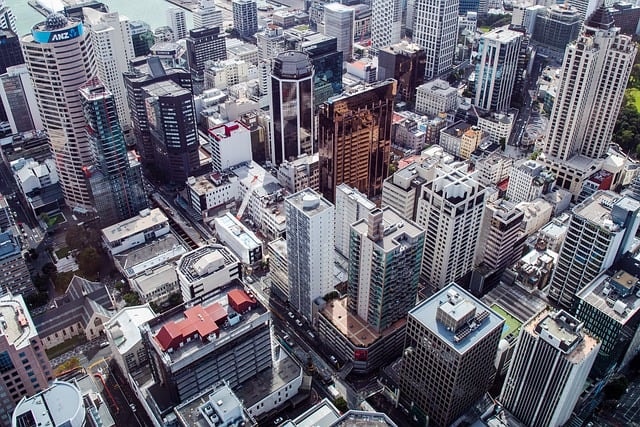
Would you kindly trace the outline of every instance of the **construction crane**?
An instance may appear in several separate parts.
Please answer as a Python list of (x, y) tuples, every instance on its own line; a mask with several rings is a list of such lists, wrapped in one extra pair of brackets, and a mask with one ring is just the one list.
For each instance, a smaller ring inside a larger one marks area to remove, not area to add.
[(251, 197), (255, 189), (254, 184), (258, 179), (259, 177), (258, 175), (254, 175), (254, 177), (249, 185), (249, 187), (243, 199), (239, 209), (238, 210), (236, 217), (240, 221), (247, 207)]

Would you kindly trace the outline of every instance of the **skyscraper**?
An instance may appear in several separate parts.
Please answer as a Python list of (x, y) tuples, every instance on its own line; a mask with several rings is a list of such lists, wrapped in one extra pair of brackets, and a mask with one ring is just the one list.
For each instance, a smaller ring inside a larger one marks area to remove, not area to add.
[(311, 322), (314, 302), (318, 297), (322, 297), (333, 289), (334, 237), (334, 225), (335, 209), (333, 205), (311, 189), (306, 189), (287, 197), (285, 203), (288, 267), (289, 297), (290, 304), (303, 316)]
[(187, 55), (187, 63), (192, 76), (195, 94), (200, 94), (204, 86), (204, 76), (205, 62), (210, 61), (227, 60), (227, 53), (225, 43), (225, 36), (221, 34), (219, 26), (204, 28), (198, 28), (189, 31), (189, 35), (186, 39)]
[(32, 28), (31, 33), (22, 38), (22, 48), (29, 75), (34, 83), (34, 90), (44, 127), (48, 134), (50, 146), (66, 202), (69, 206), (87, 208), (91, 206), (90, 194), (83, 170), (84, 166), (91, 163), (92, 159), (82, 111), (82, 101), (78, 89), (88, 80), (96, 75), (96, 69), (92, 44), (90, 36), (80, 21), (67, 18), (60, 14), (52, 14), (43, 22), (37, 24)]
[(183, 39), (187, 36), (186, 13), (183, 9), (175, 7), (167, 9), (167, 24), (169, 28), (173, 31), (174, 39), (175, 41)]
[(16, 20), (15, 16), (10, 8), (6, 4), (6, 0), (0, 0), (0, 29), (10, 30), (15, 34), (17, 34), (17, 29)]
[(419, 414), (430, 426), (445, 427), (450, 425), (486, 392), (492, 384), (495, 374), (494, 362), (504, 324), (504, 320), (483, 303), (453, 282), (439, 292), (409, 311), (407, 322), (404, 355), (400, 377), (400, 399), (412, 408), (414, 414)]
[(349, 308), (370, 325), (379, 333), (403, 317), (415, 306), (418, 289), (419, 274), (424, 244), (424, 229), (403, 218), (390, 207), (381, 208), (372, 209), (365, 217), (351, 225), (349, 251), (348, 300)]
[(123, 131), (130, 132), (130, 112), (127, 101), (125, 85), (122, 74), (128, 70), (129, 61), (135, 56), (129, 20), (126, 16), (120, 16), (118, 12), (106, 13), (90, 8), (83, 8), (84, 22), (90, 30), (95, 54), (97, 75), (112, 95), (117, 109), (117, 116)]
[(314, 121), (313, 112), (313, 67), (307, 54), (295, 51), (289, 51), (279, 54), (273, 61), (269, 91), (271, 118), (271, 162), (277, 166), (284, 161), (293, 160), (301, 154), (312, 154), (316, 151), (313, 146), (313, 125)]
[(582, 33), (577, 40), (566, 47), (562, 68), (560, 84), (550, 117), (544, 153), (546, 162), (557, 177), (558, 184), (572, 193), (575, 198), (579, 195), (583, 181), (597, 169), (594, 159), (605, 157), (615, 124), (623, 99), (625, 86), (631, 71), (637, 48), (630, 37), (619, 33), (608, 10), (603, 6), (596, 10), (584, 24)]
[(0, 336), (0, 351), (1, 371), (3, 379), (0, 383), (0, 392), (4, 396), (0, 401), (0, 424), (4, 426), (11, 426), (11, 415), (15, 407), (24, 396), (29, 396), (47, 388), (48, 382), (53, 380), (53, 374), (49, 359), (45, 353), (42, 343), (22, 296), (9, 294), (0, 297), (0, 314), (3, 324), (3, 332)]
[(425, 73), (426, 80), (432, 79), (450, 70), (452, 66), (458, 31), (458, 0), (415, 0), (413, 28), (413, 42), (425, 49), (427, 59)]
[(29, 77), (28, 71), (25, 64), (22, 64), (8, 68), (6, 73), (0, 76), (0, 97), (4, 106), (8, 121), (11, 127), (12, 133), (23, 132), (31, 130), (43, 130), (42, 120), (38, 109), (32, 82)]
[(521, 41), (523, 37), (522, 33), (501, 27), (484, 34), (480, 38), (478, 50), (480, 57), (476, 65), (475, 96), (474, 104), (478, 107), (496, 112), (502, 112), (509, 108), (517, 72)]
[(432, 290), (438, 290), (449, 283), (463, 278), (473, 269), (478, 245), (485, 203), (485, 187), (478, 183), (475, 178), (464, 170), (441, 165), (436, 172), (436, 176), (423, 185), (417, 205), (416, 222), (427, 230), (422, 269), (422, 278)]
[(342, 52), (344, 61), (349, 62), (353, 55), (353, 25), (355, 12), (353, 8), (337, 3), (329, 3), (324, 6), (324, 34), (333, 37), (337, 38), (337, 50)]
[(235, 30), (237, 31), (241, 38), (248, 39), (252, 39), (254, 35), (258, 30), (257, 5), (255, 0), (233, 0), (232, 4), (233, 20)]
[[(24, 63), (22, 52), (19, 40), (15, 33), (10, 30), (0, 28), (0, 74), (4, 74), (7, 70), (7, 68)], [(6, 106), (2, 103), (0, 103), (0, 121), (6, 121), (8, 117), (6, 109), (11, 106)]]
[(93, 164), (88, 166), (85, 170), (89, 180), (95, 207), (99, 213), (101, 224), (105, 227), (137, 215), (142, 210), (148, 207), (143, 185), (139, 161), (131, 154), (131, 159), (127, 152), (124, 137), (118, 119), (116, 104), (113, 96), (97, 77), (84, 84), (80, 91), (83, 101), (84, 116), (87, 123), (87, 131), (93, 155)]
[(153, 164), (155, 150), (154, 148), (148, 121), (145, 100), (145, 94), (143, 87), (162, 81), (172, 81), (180, 85), (181, 87), (191, 91), (192, 85), (191, 74), (186, 70), (182, 68), (169, 68), (164, 66), (158, 57), (149, 57), (144, 63), (136, 66), (132, 66), (130, 71), (124, 74), (124, 79), (127, 92), (127, 97), (131, 114), (132, 124), (136, 141), (138, 153), (141, 155), (143, 163), (147, 165)]
[(599, 191), (573, 208), (567, 236), (560, 250), (558, 261), (554, 270), (548, 294), (549, 299), (563, 309), (573, 310), (576, 295), (601, 272), (607, 269), (629, 249), (640, 224), (640, 201), (627, 197), (621, 197), (616, 193), (605, 191)]
[(336, 187), (336, 195), (335, 206), (336, 210), (335, 221), (335, 248), (341, 255), (347, 258), (349, 257), (350, 228), (352, 224), (362, 219), (367, 217), (370, 212), (376, 208), (375, 204), (366, 198), (366, 196), (355, 189), (343, 183)]
[(180, 185), (186, 182), (188, 177), (197, 174), (200, 167), (199, 154), (199, 143), (196, 125), (196, 115), (193, 97), (190, 91), (171, 80), (164, 80), (143, 87), (144, 96), (147, 114), (147, 121), (153, 146), (155, 150), (155, 162), (165, 181)]
[(386, 80), (337, 97), (332, 98), (319, 107), (318, 120), (318, 136), (320, 167), (320, 190), (329, 201), (335, 200), (335, 187), (343, 182), (357, 189), (371, 199), (381, 196), (383, 181), (387, 177), (390, 158), (391, 140), (391, 127), (393, 108), (397, 87), (395, 80)]
[(397, 91), (403, 101), (413, 104), (415, 101), (417, 87), (423, 84), (424, 80), (426, 59), (425, 50), (416, 44), (403, 42), (381, 48), (378, 53), (378, 80), (395, 79), (398, 83)]
[(501, 403), (522, 422), (531, 427), (561, 426), (568, 420), (579, 397), (583, 390), (581, 386), (585, 382), (600, 347), (598, 340), (582, 331), (583, 324), (569, 314), (561, 310), (556, 312), (545, 310), (535, 316), (522, 326), (520, 333), (500, 397)]
[(400, 0), (394, 0), (390, 1), (384, 0), (371, 0), (371, 48), (378, 49), (399, 43), (401, 39), (401, 34), (403, 7), (403, 2)]
[(222, 26), (223, 20), (222, 12), (216, 5), (214, 0), (199, 0), (198, 5), (193, 11), (193, 21), (194, 29), (218, 27)]

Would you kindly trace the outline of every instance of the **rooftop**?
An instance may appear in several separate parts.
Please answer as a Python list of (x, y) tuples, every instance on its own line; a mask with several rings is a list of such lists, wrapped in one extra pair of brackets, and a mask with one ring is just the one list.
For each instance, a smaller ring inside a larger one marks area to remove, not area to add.
[(222, 245), (209, 245), (198, 248), (182, 256), (178, 262), (177, 271), (185, 277), (189, 282), (194, 282), (202, 278), (212, 274), (226, 266), (239, 263), (239, 261), (229, 249)]
[[(414, 239), (425, 233), (423, 229), (414, 223), (402, 217), (393, 209), (389, 207), (383, 207), (381, 210), (383, 214), (382, 221), (383, 233), (380, 239), (376, 241), (376, 245), (386, 252), (390, 252), (398, 248), (402, 249), (405, 246), (404, 242), (408, 235), (409, 239)], [(364, 218), (351, 225), (352, 229), (359, 233), (360, 235), (367, 236), (370, 226), (370, 218)]]
[(156, 208), (151, 210), (146, 209), (140, 212), (138, 216), (134, 217), (102, 229), (102, 233), (107, 243), (112, 244), (117, 242), (125, 238), (142, 232), (156, 226), (163, 224), (168, 225), (168, 219), (159, 208)]
[(30, 339), (38, 334), (29, 312), (21, 295), (12, 295), (8, 294), (0, 297), (0, 337), (4, 337), (9, 345), (19, 349), (30, 345)]
[(306, 216), (311, 217), (321, 213), (328, 209), (333, 209), (334, 206), (320, 195), (320, 194), (309, 188), (308, 188), (289, 196), (285, 200), (287, 202), (306, 215)]
[(81, 393), (77, 387), (69, 382), (56, 380), (49, 388), (31, 397), (24, 397), (18, 404), (14, 412), (14, 417), (15, 425), (20, 426), (53, 426), (74, 425), (85, 417), (85, 410)]
[(619, 270), (612, 274), (605, 271), (598, 276), (580, 292), (576, 295), (579, 299), (590, 305), (620, 324), (625, 324), (633, 318), (640, 309), (640, 280), (637, 275), (638, 271), (634, 274), (623, 270)]
[(215, 218), (216, 227), (223, 227), (234, 235), (236, 240), (240, 242), (244, 248), (251, 249), (262, 246), (262, 242), (257, 238), (253, 232), (248, 229), (230, 213), (228, 213), (223, 216)]
[(114, 315), (106, 326), (106, 328), (118, 350), (119, 354), (124, 354), (131, 350), (132, 347), (141, 340), (141, 336), (139, 326), (154, 318), (156, 315), (148, 304), (147, 305), (133, 306), (124, 308)]
[[(226, 384), (216, 384), (209, 390), (177, 406), (174, 411), (182, 425), (193, 427), (212, 427), (232, 425), (253, 425), (253, 423), (248, 424), (240, 423), (240, 421), (246, 421), (250, 419), (246, 412), (243, 403)], [(232, 424), (236, 420), (239, 424)]]
[(347, 298), (345, 298), (331, 300), (322, 311), (322, 315), (326, 317), (354, 346), (363, 347), (368, 347), (377, 341), (380, 337), (391, 334), (406, 323), (406, 319), (404, 318), (397, 321), (391, 326), (379, 333), (364, 320), (348, 310), (347, 305)]
[(525, 324), (522, 328), (528, 333), (534, 336), (538, 336), (550, 345), (564, 353), (566, 358), (575, 363), (582, 360), (590, 354), (599, 344), (598, 340), (582, 331), (582, 324), (574, 317), (563, 310), (555, 312), (550, 309), (546, 309), (539, 313)]
[(518, 320), (523, 323), (525, 322), (547, 306), (547, 302), (536, 292), (529, 292), (517, 286), (511, 286), (501, 283), (482, 297), (482, 301), (486, 304), (492, 306), (496, 304), (512, 315)]
[(422, 324), (445, 342), (453, 349), (460, 354), (464, 353), (497, 328), (503, 328), (504, 319), (492, 311), (489, 307), (456, 284), (452, 283), (411, 310), (408, 314)]
[[(140, 328), (146, 331), (153, 337), (150, 341), (158, 354), (162, 355), (163, 361), (166, 365), (182, 365), (181, 361), (193, 360), (196, 354), (202, 350), (208, 349), (207, 354), (214, 349), (240, 336), (253, 327), (254, 322), (265, 322), (264, 316), (269, 316), (268, 312), (238, 280), (234, 280), (229, 285), (215, 290), (195, 300), (170, 310), (151, 320)], [(199, 339), (187, 339), (194, 336), (197, 332)], [(252, 307), (249, 311), (246, 307)]]
[(145, 244), (119, 254), (114, 257), (126, 274), (129, 279), (149, 270), (170, 262), (178, 258), (189, 250), (173, 233), (169, 233), (159, 238)]
[(221, 141), (234, 135), (244, 134), (249, 135), (249, 130), (242, 122), (234, 121), (208, 129), (208, 133), (217, 141)]

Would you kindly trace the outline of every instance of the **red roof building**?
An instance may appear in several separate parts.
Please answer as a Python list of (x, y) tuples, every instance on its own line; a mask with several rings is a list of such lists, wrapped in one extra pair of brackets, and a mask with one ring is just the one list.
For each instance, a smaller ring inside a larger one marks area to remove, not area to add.
[(229, 305), (237, 312), (241, 314), (247, 311), (250, 307), (255, 307), (256, 303), (256, 299), (253, 297), (248, 295), (245, 291), (238, 289), (234, 289), (229, 292), (227, 296)]
[(165, 351), (178, 348), (181, 343), (185, 342), (189, 339), (199, 336), (202, 341), (206, 342), (209, 336), (215, 334), (218, 338), (220, 325), (223, 325), (227, 318), (227, 313), (224, 307), (217, 302), (206, 307), (199, 305), (190, 308), (184, 311), (185, 318), (177, 321), (168, 322), (162, 326), (155, 337), (161, 348)]

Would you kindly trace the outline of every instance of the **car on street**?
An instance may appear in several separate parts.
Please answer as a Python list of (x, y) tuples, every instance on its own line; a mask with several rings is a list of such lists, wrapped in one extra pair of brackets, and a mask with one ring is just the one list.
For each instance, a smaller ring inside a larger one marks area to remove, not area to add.
[(302, 322), (298, 319), (296, 319), (295, 322), (297, 326), (301, 327), (303, 326)]
[(287, 315), (292, 319), (296, 318), (295, 317), (293, 313), (292, 312), (288, 312)]
[(284, 421), (282, 417), (278, 417), (273, 421), (274, 425), (278, 425), (282, 423)]

